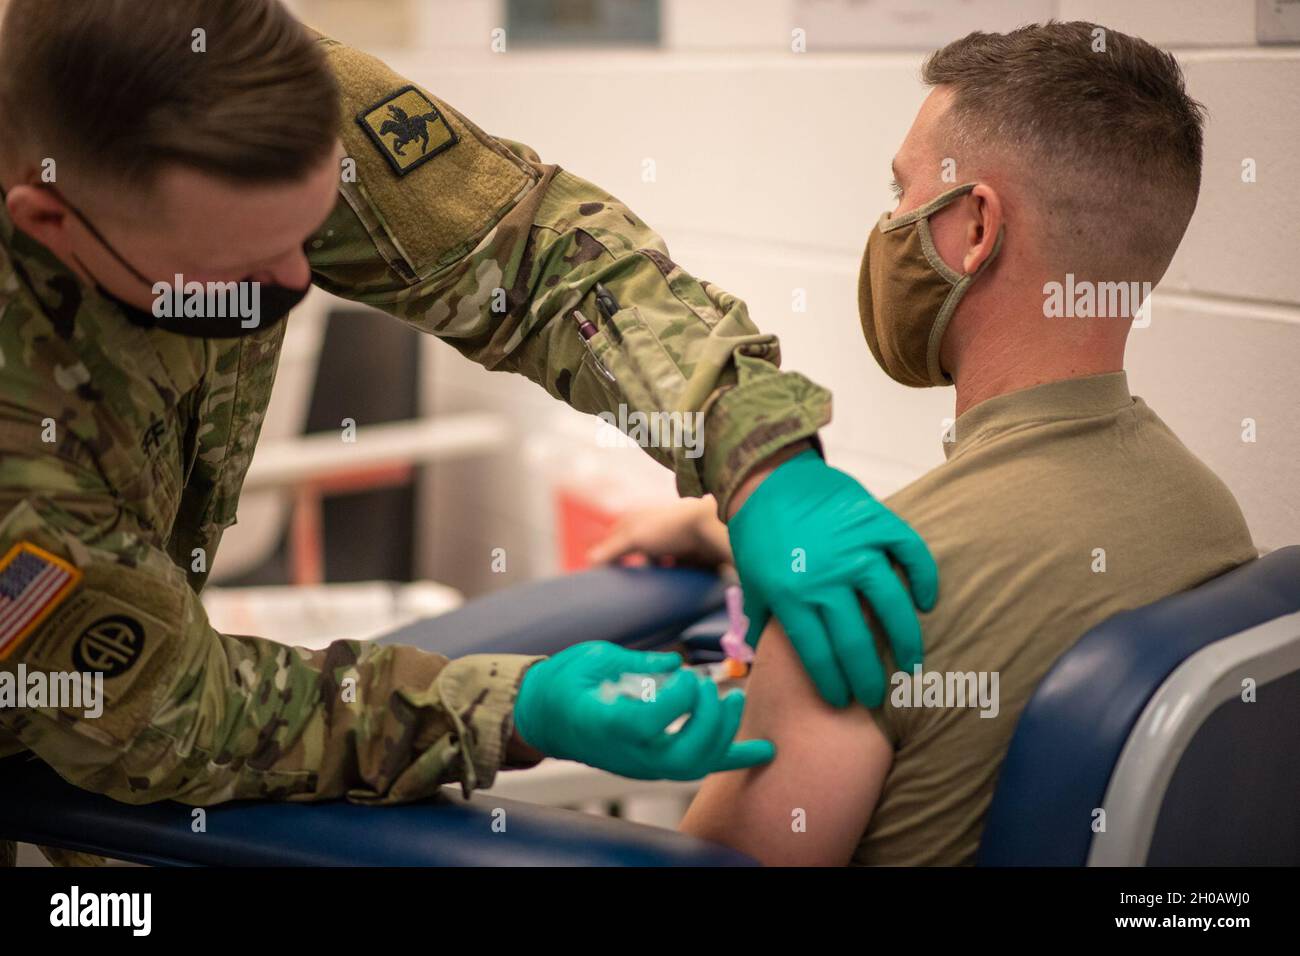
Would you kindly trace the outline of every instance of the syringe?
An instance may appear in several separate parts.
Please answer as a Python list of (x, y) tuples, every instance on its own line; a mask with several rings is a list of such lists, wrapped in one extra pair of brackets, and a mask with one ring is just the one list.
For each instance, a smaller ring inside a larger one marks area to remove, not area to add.
[[(743, 596), (740, 587), (732, 585), (726, 588), (725, 599), (728, 613), (729, 627), (721, 639), (721, 647), (727, 655), (726, 659), (718, 663), (694, 665), (685, 668), (719, 683), (745, 676), (749, 664), (753, 659), (753, 651), (745, 641), (749, 621), (743, 612)], [(620, 696), (649, 702), (655, 699), (659, 689), (674, 672), (651, 674), (630, 672), (621, 674), (619, 680), (602, 682), (599, 689), (602, 699), (609, 703)]]
[[(621, 696), (636, 700), (653, 701), (665, 682), (678, 671), (654, 674), (629, 672), (621, 674), (618, 681), (603, 681), (599, 688), (599, 692), (603, 700), (609, 702)], [(726, 681), (734, 676), (728, 671), (727, 661), (686, 666), (679, 670), (693, 672), (716, 682)]]

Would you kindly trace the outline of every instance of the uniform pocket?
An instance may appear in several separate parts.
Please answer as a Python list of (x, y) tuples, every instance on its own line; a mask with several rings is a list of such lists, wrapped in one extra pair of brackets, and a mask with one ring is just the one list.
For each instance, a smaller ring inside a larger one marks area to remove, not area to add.
[(677, 410), (669, 406), (669, 402), (682, 396), (682, 376), (678, 367), (657, 337), (643, 319), (635, 306), (620, 309), (601, 326), (599, 335), (590, 341), (594, 354), (618, 383), (613, 387), (628, 405), (629, 411), (666, 412)]

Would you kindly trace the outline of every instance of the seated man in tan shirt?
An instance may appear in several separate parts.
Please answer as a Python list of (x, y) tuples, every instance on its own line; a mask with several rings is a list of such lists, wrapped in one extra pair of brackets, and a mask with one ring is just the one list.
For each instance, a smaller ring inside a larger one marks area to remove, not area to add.
[[(964, 864), (973, 862), (1001, 764), (1020, 713), (1047, 670), (1085, 631), (1113, 615), (1196, 585), (1256, 556), (1247, 526), (1231, 493), (1128, 388), (1122, 360), (1128, 332), (1150, 287), (1164, 274), (1196, 205), (1201, 166), (1201, 110), (1186, 94), (1174, 59), (1142, 41), (1106, 30), (1106, 52), (1095, 52), (1094, 24), (1027, 27), (1007, 35), (974, 34), (935, 53), (923, 73), (932, 90), (894, 161), (898, 207), (873, 230), (863, 265), (859, 310), (872, 353), (891, 376), (909, 385), (955, 384), (957, 418), (944, 438), (945, 462), (889, 499), (888, 505), (927, 540), (939, 564), (942, 589), (937, 609), (923, 617), (924, 671), (892, 674), (883, 707), (834, 709), (819, 697), (778, 623), (770, 624), (760, 639), (740, 737), (770, 737), (778, 755), (767, 767), (710, 776), (683, 821), (683, 829), (777, 864)], [(727, 536), (708, 505), (626, 519), (599, 551), (601, 559), (636, 551), (725, 561)], [(1121, 302), (1117, 283), (1136, 283), (1137, 294)]]

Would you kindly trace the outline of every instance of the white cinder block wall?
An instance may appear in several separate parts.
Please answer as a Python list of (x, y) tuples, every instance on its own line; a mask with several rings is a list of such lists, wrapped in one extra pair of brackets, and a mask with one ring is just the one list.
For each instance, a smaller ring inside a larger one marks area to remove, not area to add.
[[(973, 29), (1001, 30), (1044, 18), (1089, 19), (1173, 49), (1184, 64), (1191, 92), (1210, 108), (1202, 199), (1183, 248), (1155, 297), (1152, 327), (1132, 334), (1130, 383), (1236, 492), (1261, 547), (1300, 543), (1300, 384), (1300, 262), (1300, 46), (1259, 46), (1253, 0), (1050, 0), (863, 4), (842, 0), (665, 0), (664, 51), (556, 50), (489, 52), (491, 31), (506, 21), (497, 2), (410, 0), (419, 26), (404, 48), (374, 50), (496, 134), (518, 139), (625, 200), (664, 236), (676, 261), (747, 299), (758, 326), (781, 335), (786, 367), (799, 369), (834, 390), (837, 414), (825, 437), (833, 459), (885, 494), (941, 461), (940, 433), (953, 408), (951, 390), (904, 390), (878, 372), (861, 338), (856, 312), (856, 270), (867, 231), (889, 202), (888, 163), (926, 92), (916, 77), (925, 52)], [(563, 442), (619, 470), (630, 453), (595, 449), (590, 427), (526, 382), (483, 372), (433, 342), (427, 400), (438, 411), (488, 407), (508, 410), (520, 424), (520, 448), (491, 463), (440, 468), (431, 478), (424, 571), (471, 591), (546, 571), (546, 520), (536, 451), (554, 454)], [(488, 574), (488, 550), (507, 547), (508, 574)], [(805, 29), (808, 53), (791, 52), (791, 30)], [(1256, 421), (1257, 442), (1242, 442), (1243, 418)], [(1257, 182), (1241, 182), (1245, 159), (1255, 160)], [(807, 312), (793, 311), (795, 290), (806, 291)], [(646, 159), (655, 162), (656, 181), (643, 180)]]

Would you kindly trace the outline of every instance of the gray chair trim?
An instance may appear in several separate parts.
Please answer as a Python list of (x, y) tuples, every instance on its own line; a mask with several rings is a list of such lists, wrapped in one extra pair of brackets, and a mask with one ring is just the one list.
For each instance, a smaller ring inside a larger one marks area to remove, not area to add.
[(1209, 645), (1185, 660), (1160, 686), (1143, 711), (1128, 738), (1113, 771), (1104, 799), (1106, 830), (1093, 836), (1087, 860), (1088, 866), (1140, 866), (1145, 864), (1167, 786), (1184, 752), (1204, 721), (1223, 703), (1240, 695), (1242, 678), (1254, 678), (1262, 692), (1265, 685), (1300, 669), (1300, 612), (1280, 617)]

